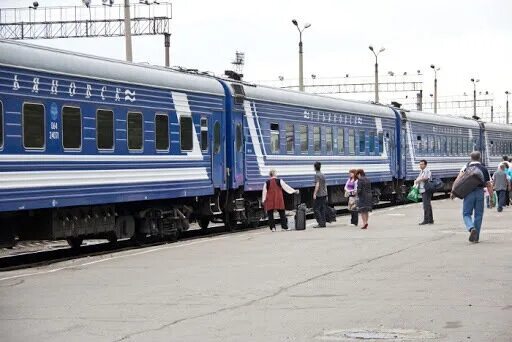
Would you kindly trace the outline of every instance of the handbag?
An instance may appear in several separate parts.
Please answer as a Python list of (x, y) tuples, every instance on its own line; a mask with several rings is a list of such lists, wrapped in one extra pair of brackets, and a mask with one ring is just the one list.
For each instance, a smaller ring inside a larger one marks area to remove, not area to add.
[(357, 197), (355, 196), (350, 196), (348, 200), (348, 210), (353, 211), (355, 211), (357, 208)]
[(419, 188), (416, 186), (414, 186), (410, 191), (407, 196), (407, 199), (414, 202), (419, 202), (421, 196), (419, 193)]
[(444, 184), (441, 179), (437, 178), (432, 178), (434, 179), (425, 182), (424, 187), (425, 191), (428, 192), (433, 193), (439, 191), (440, 191), (444, 188)]

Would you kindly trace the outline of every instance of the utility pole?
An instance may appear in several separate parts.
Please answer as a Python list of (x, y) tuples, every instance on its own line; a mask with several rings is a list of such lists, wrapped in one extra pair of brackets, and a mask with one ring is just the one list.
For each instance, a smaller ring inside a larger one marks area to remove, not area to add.
[(474, 104), (473, 108), (474, 110), (473, 117), (476, 118), (477, 118), (476, 109), (476, 83), (477, 83), (481, 80), (477, 79), (471, 78), (471, 82), (472, 82), (474, 86), (473, 99)]
[(372, 45), (370, 45), (369, 48), (371, 50), (375, 57), (375, 102), (378, 103), (379, 103), (379, 91), (378, 72), (378, 56), (381, 52), (385, 51), (385, 48), (383, 47), (376, 53)]
[(507, 91), (505, 92), (506, 96), (506, 124), (509, 124), (510, 123), (509, 118), (509, 99), (508, 97), (510, 93), (511, 92)]
[(131, 29), (131, 21), (130, 8), (130, 4), (129, 0), (124, 0), (124, 15), (125, 37), (126, 60), (129, 62), (133, 62), (132, 54), (132, 50)]
[(165, 55), (165, 66), (168, 67), (170, 66), (170, 58), (169, 54), (170, 42), (170, 34), (168, 33), (164, 33), (164, 37)]
[(437, 89), (437, 71), (441, 70), (440, 69), (439, 67), (436, 68), (434, 64), (431, 64), (431, 67), (434, 71), (435, 76), (434, 83), (434, 113), (437, 113), (437, 100), (438, 96)]
[(293, 19), (292, 22), (297, 28), (299, 32), (299, 90), (303, 92), (304, 90), (303, 69), (303, 50), (302, 35), (303, 31), (311, 26), (312, 25), (308, 23), (307, 22), (301, 30), (299, 26), (297, 20)]

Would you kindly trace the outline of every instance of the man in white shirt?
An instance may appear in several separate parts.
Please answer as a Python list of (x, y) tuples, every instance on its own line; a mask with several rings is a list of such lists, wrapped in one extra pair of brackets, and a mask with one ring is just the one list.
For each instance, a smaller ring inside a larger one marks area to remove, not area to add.
[(415, 185), (419, 187), (419, 191), (422, 196), (423, 209), (424, 213), (424, 220), (418, 225), (434, 224), (432, 209), (431, 201), (432, 197), (432, 192), (425, 191), (425, 183), (431, 180), (432, 174), (431, 176), (431, 171), (427, 168), (428, 162), (425, 160), (421, 160), (419, 164), (420, 170), (421, 170), (416, 180), (415, 181)]

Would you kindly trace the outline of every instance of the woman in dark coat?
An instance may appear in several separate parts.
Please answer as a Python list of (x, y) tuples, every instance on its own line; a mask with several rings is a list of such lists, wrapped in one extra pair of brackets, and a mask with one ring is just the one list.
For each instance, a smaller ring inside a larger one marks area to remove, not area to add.
[(358, 169), (356, 174), (358, 181), (357, 189), (358, 203), (358, 210), (361, 215), (361, 218), (363, 225), (360, 229), (367, 229), (368, 225), (369, 212), (372, 210), (373, 199), (372, 197), (371, 184), (365, 174), (364, 170)]

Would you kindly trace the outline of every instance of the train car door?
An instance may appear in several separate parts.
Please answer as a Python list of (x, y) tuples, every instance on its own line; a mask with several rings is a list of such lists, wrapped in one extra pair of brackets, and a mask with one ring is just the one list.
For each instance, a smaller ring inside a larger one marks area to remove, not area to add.
[(244, 157), (245, 145), (243, 125), (243, 115), (239, 112), (235, 112), (233, 116), (232, 125), (232, 130), (234, 138), (232, 142), (233, 146), (233, 159), (232, 182), (232, 187), (237, 188), (244, 185)]
[(226, 179), (225, 150), (224, 148), (226, 139), (225, 135), (225, 131), (223, 127), (225, 123), (223, 123), (224, 116), (224, 112), (213, 112), (212, 119), (212, 144), (211, 148), (212, 162), (212, 177), (213, 183), (215, 188), (226, 189)]

